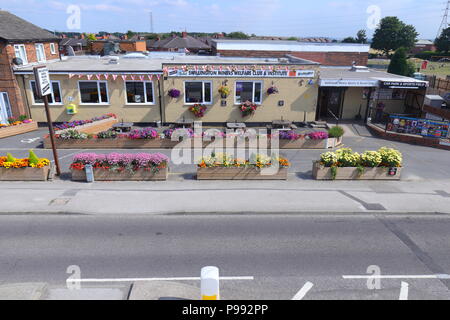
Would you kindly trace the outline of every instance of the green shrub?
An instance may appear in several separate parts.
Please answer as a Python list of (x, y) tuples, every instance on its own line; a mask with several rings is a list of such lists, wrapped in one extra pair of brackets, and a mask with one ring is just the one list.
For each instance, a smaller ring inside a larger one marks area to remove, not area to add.
[(333, 127), (328, 130), (328, 134), (330, 138), (339, 138), (343, 136), (345, 132), (343, 128), (339, 126), (334, 126), (336, 127)]
[(34, 164), (36, 165), (38, 164), (40, 160), (34, 152), (35, 151), (31, 150), (29, 152), (29, 162), (30, 164)]
[(12, 155), (11, 153), (7, 153), (7, 162), (15, 162), (16, 160)]

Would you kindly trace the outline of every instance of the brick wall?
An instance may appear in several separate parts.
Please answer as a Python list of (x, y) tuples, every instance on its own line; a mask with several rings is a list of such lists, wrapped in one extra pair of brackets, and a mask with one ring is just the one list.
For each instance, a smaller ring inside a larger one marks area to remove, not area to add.
[[(146, 42), (144, 41), (133, 41), (135, 42), (127, 41), (120, 41), (119, 44), (120, 50), (126, 52), (141, 52), (146, 51)], [(91, 52), (97, 54), (98, 54), (102, 53), (105, 43), (104, 41), (94, 41), (96, 42), (92, 42)]]
[(437, 148), (441, 149), (450, 150), (450, 146), (442, 145), (440, 143), (440, 139), (432, 138), (425, 137), (407, 134), (402, 134), (393, 132), (389, 132), (382, 129), (372, 124), (368, 124), (368, 130), (375, 135), (387, 140), (400, 142), (429, 147)]
[(367, 66), (368, 62), (368, 53), (335, 52), (297, 52), (275, 51), (257, 51), (235, 50), (218, 50), (213, 53), (218, 53), (222, 56), (227, 57), (251, 57), (274, 58), (285, 57), (287, 54), (300, 58), (317, 62), (325, 66), (351, 66), (354, 61), (361, 66)]
[(351, 66), (355, 61), (358, 66), (367, 66), (368, 62), (368, 53), (363, 53), (341, 52), (294, 52), (290, 54), (303, 59), (312, 60), (318, 62), (325, 66)]
[[(12, 61), (15, 57), (14, 44), (8, 44), (4, 42), (0, 44), (0, 92), (7, 92), (9, 97), (10, 102), (13, 115), (16, 117), (23, 114), (28, 114), (28, 109), (25, 104), (21, 94), (21, 92), (12, 68)], [(31, 42), (24, 43), (27, 54), (28, 63), (37, 63), (35, 43)], [(50, 42), (38, 42), (44, 44), (45, 55), (47, 60), (54, 60), (59, 58), (59, 47), (57, 42), (55, 42), (55, 54), (51, 54)], [(22, 44), (21, 42), (16, 44)]]

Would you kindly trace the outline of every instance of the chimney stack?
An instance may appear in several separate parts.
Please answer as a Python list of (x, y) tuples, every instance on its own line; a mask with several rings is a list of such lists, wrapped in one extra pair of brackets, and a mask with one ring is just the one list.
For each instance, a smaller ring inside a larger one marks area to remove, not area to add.
[(183, 33), (182, 31), (182, 36), (183, 38), (187, 38), (187, 34), (188, 35), (186, 31), (184, 31)]

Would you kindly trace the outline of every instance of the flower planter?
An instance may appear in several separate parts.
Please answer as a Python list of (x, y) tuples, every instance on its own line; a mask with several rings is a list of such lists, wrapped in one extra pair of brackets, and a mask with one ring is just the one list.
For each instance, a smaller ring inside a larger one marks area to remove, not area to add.
[[(337, 168), (336, 178), (333, 179), (332, 172), (331, 168), (322, 166), (318, 160), (313, 163), (313, 175), (314, 179), (318, 180), (400, 180), (401, 176), (402, 168), (384, 168), (386, 167), (368, 168), (366, 167), (363, 173), (359, 172), (358, 168), (351, 167)], [(397, 173), (394, 175), (390, 175), (391, 170)]]
[(309, 139), (287, 140), (279, 139), (279, 145), (280, 149), (325, 149), (334, 148), (341, 144), (342, 144), (342, 138), (329, 138), (327, 139), (323, 139), (317, 140)]
[(4, 138), (29, 132), (35, 131), (39, 128), (36, 122), (32, 122), (30, 123), (25, 123), (13, 126), (6, 127), (2, 128), (0, 128), (0, 138)]
[(72, 128), (65, 129), (56, 131), (57, 134), (60, 134), (68, 130), (75, 130), (81, 133), (91, 134), (95, 134), (101, 132), (111, 129), (114, 124), (118, 123), (117, 119), (113, 117), (110, 118), (101, 120), (90, 123)]
[(288, 168), (280, 168), (278, 172), (274, 175), (261, 175), (261, 169), (254, 167), (211, 167), (209, 168), (197, 168), (197, 180), (287, 180), (288, 176)]
[(0, 168), (0, 181), (47, 181), (49, 177), (50, 170), (50, 166), (46, 166), (42, 168), (33, 168), (29, 167), (23, 168)]
[[(169, 139), (134, 139), (119, 138), (115, 139), (102, 139), (68, 140), (56, 139), (56, 146), (60, 149), (171, 149), (177, 146), (181, 148), (190, 148), (192, 143), (189, 140), (181, 142), (172, 141)], [(51, 149), (51, 142), (49, 136), (44, 139), (44, 149)]]
[[(132, 173), (128, 171), (122, 171), (118, 172), (109, 170), (101, 169), (94, 169), (94, 180), (97, 181), (166, 181), (168, 177), (169, 168), (163, 168), (157, 172), (153, 172), (150, 170), (146, 170), (140, 169)], [(86, 174), (85, 170), (72, 170), (72, 181), (87, 181)]]

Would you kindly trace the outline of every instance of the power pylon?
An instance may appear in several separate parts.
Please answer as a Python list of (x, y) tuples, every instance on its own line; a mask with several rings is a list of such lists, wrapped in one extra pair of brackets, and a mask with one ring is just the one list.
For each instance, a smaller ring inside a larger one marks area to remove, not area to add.
[(449, 20), (448, 20), (450, 8), (450, 0), (446, 2), (447, 3), (445, 11), (443, 18), (443, 19), (439, 28), (438, 33), (436, 38), (439, 38), (443, 30), (447, 29), (449, 26)]

